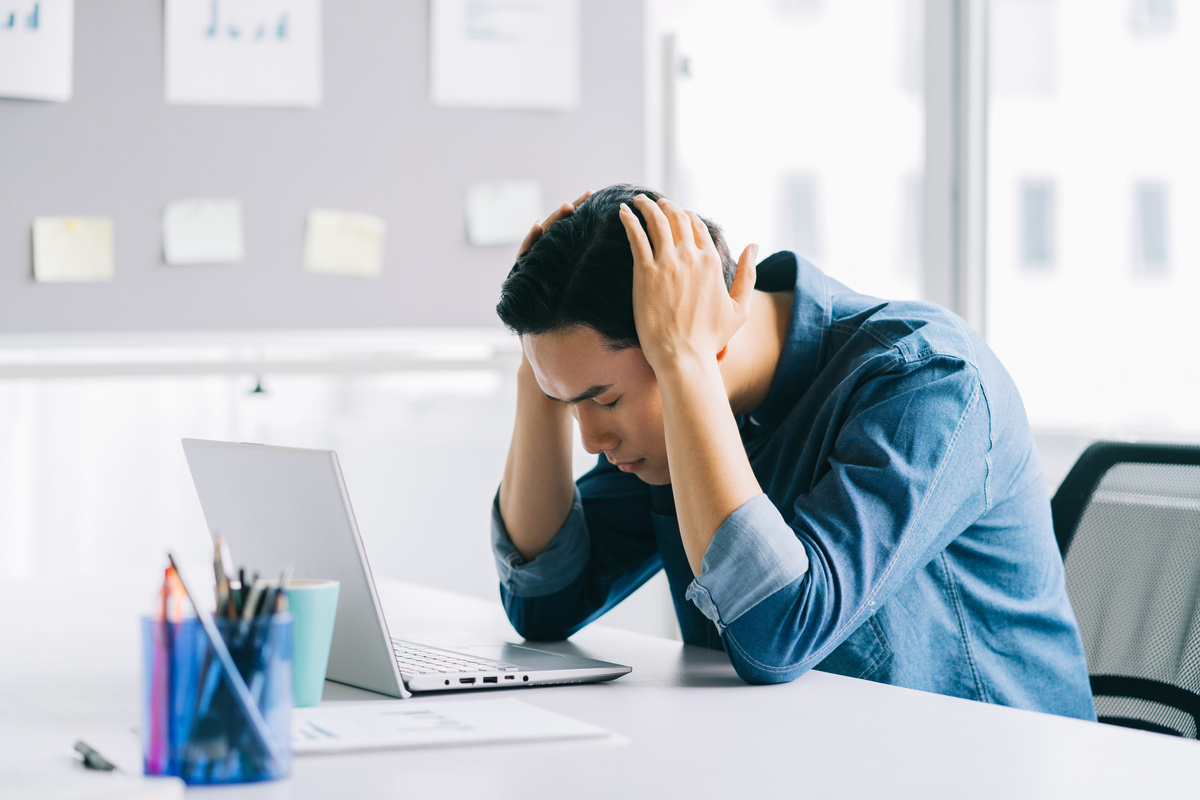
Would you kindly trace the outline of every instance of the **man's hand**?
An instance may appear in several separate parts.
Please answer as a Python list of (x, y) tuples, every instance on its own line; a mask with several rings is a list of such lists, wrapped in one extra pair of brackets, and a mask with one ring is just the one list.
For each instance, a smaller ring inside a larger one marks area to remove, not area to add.
[(749, 245), (742, 253), (731, 289), (725, 289), (721, 259), (705, 223), (698, 216), (663, 198), (656, 203), (640, 194), (632, 201), (647, 223), (645, 231), (633, 210), (622, 203), (620, 214), (634, 257), (633, 304), (635, 323), (644, 357), (656, 372), (682, 358), (714, 359), (748, 318), (751, 294), (754, 286), (757, 245)]
[(644, 357), (656, 374), (661, 398), (667, 456), (682, 542), (694, 574), (701, 574), (704, 555), (716, 531), (733, 512), (761, 491), (742, 444), (719, 364), (719, 354), (748, 319), (755, 276), (756, 244), (743, 250), (731, 289), (725, 287), (720, 256), (705, 225), (699, 217), (664, 199), (655, 203), (641, 194), (632, 203), (646, 221), (645, 231), (633, 211), (623, 205), (619, 213), (632, 249), (634, 261), (633, 302), (635, 322)]
[[(531, 560), (541, 553), (569, 516), (574, 496), (572, 469), (572, 418), (566, 405), (548, 399), (539, 386), (522, 347), (522, 361), (517, 373), (517, 407), (512, 440), (499, 493), (500, 511), (512, 542), (523, 558)], [(548, 228), (569, 215), (591, 195), (589, 190), (572, 203), (565, 203), (550, 214), (544, 222), (534, 225), (521, 245), (520, 254), (525, 253)]]
[(541, 223), (535, 223), (521, 244), (518, 253), (518, 257), (530, 249), (540, 236), (556, 222), (573, 214), (575, 209), (583, 203), (592, 194), (592, 190), (587, 190), (573, 202), (565, 203), (556, 209)]

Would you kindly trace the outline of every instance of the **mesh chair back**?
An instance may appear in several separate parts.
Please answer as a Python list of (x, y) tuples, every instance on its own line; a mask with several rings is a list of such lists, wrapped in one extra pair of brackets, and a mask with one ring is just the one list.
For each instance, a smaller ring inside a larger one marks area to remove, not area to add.
[(1053, 506), (1056, 532), (1065, 562), (1067, 588), (1081, 629), (1098, 716), (1105, 722), (1200, 739), (1200, 447), (1101, 442), (1084, 452), (1054, 497)]

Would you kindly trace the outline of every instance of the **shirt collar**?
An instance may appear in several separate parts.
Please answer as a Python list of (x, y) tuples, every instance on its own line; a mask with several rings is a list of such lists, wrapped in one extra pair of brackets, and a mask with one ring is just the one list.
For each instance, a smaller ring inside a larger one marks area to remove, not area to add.
[(787, 333), (782, 352), (766, 398), (747, 418), (752, 426), (773, 429), (783, 420), (815, 380), (823, 357), (832, 315), (832, 305), (825, 276), (819, 269), (806, 260), (788, 251), (783, 251), (770, 256), (758, 265), (756, 288), (765, 291), (784, 291), (789, 284), (793, 286), (793, 305)]

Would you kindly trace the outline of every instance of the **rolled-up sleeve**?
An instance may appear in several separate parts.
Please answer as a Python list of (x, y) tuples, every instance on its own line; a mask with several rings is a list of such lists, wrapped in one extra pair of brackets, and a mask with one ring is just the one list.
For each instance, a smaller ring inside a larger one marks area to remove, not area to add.
[(525, 561), (512, 542), (499, 509), (499, 493), (494, 499), (492, 511), (492, 543), (499, 579), (506, 590), (519, 597), (539, 597), (554, 594), (568, 587), (579, 578), (588, 563), (590, 548), (588, 529), (585, 519), (580, 492), (576, 487), (570, 513), (562, 528), (554, 536), (545, 550), (532, 560)]
[[(809, 559), (804, 577), (781, 586), (788, 573), (776, 573), (757, 563), (780, 558), (774, 521), (755, 519), (754, 530), (746, 529), (746, 548), (726, 557), (722, 537), (713, 558), (749, 571), (744, 584), (737, 575), (728, 582), (754, 594), (739, 601), (724, 584), (705, 582), (703, 571), (697, 582), (708, 587), (725, 647), (738, 674), (751, 683), (789, 681), (818, 664), (880, 608), (898, 588), (963, 530), (964, 525), (986, 511), (990, 417), (976, 371), (959, 359), (935, 355), (897, 366), (897, 373), (881, 375), (859, 390), (848, 420), (841, 427), (827, 461), (829, 469), (810, 489), (797, 495), (787, 513), (788, 528)], [(776, 581), (759, 587), (754, 582)]]
[(731, 514), (716, 531), (702, 560), (702, 571), (688, 588), (685, 596), (722, 631), (746, 612), (774, 593), (797, 580), (808, 571), (809, 561), (804, 547), (778, 510), (764, 493), (749, 500)]

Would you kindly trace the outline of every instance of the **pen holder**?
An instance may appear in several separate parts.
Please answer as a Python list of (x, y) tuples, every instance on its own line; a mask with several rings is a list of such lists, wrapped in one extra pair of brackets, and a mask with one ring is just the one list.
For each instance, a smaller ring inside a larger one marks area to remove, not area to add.
[[(252, 619), (246, 626), (227, 620), (216, 621), (220, 633), (267, 727), (263, 732), (242, 709), (231, 684), (200, 623), (194, 618), (173, 623), (143, 617), (143, 699), (141, 733), (145, 774), (178, 776), (189, 784), (216, 784), (267, 780), (288, 775), (291, 764), (290, 725), (293, 702), (292, 675), (292, 617), (287, 613)], [(264, 736), (272, 736), (282, 757), (273, 757), (264, 743)]]

